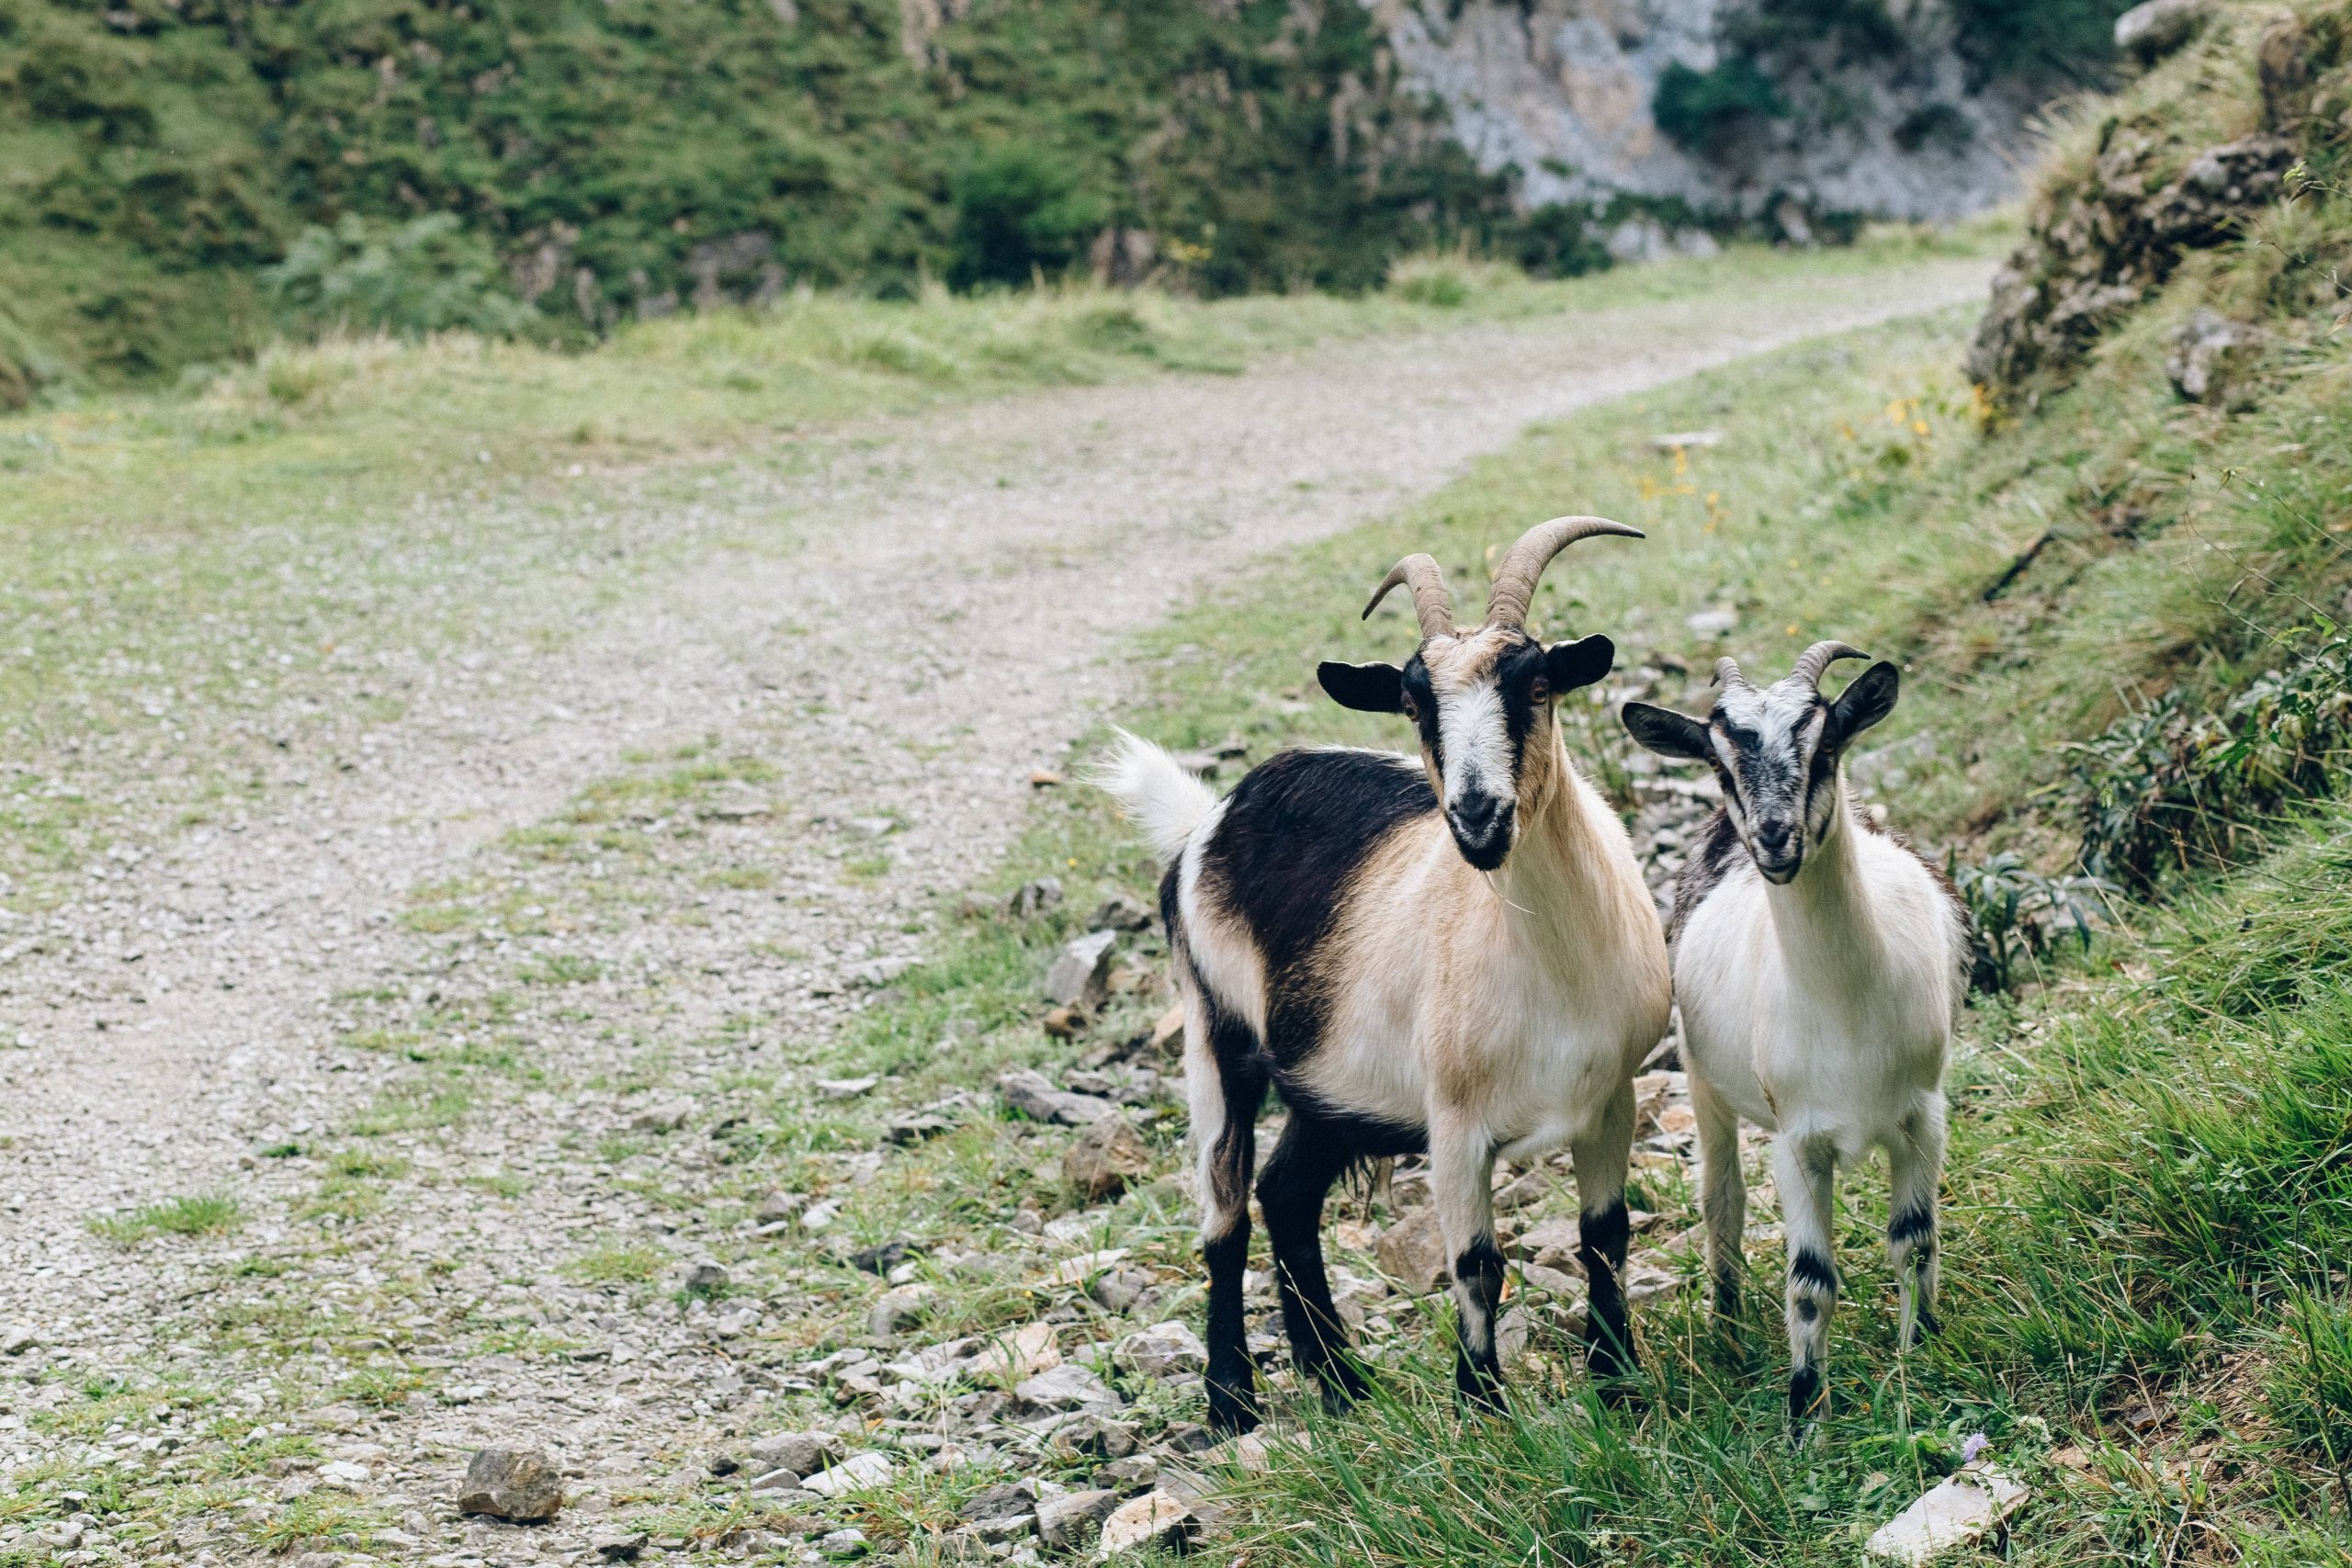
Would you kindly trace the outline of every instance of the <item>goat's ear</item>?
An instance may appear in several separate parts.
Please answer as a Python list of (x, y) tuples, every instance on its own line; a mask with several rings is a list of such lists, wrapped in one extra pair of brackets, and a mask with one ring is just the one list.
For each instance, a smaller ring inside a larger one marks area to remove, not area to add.
[(1381, 662), (1356, 664), (1326, 660), (1318, 665), (1317, 680), (1328, 694), (1346, 708), (1376, 713), (1397, 713), (1402, 711), (1402, 671), (1397, 666)]
[(1704, 761), (1713, 757), (1705, 725), (1679, 712), (1639, 702), (1629, 702), (1623, 707), (1620, 717), (1634, 739), (1645, 748), (1660, 755), (1680, 759)]
[(1605, 677), (1613, 667), (1614, 645), (1607, 636), (1593, 635), (1572, 643), (1555, 643), (1544, 650), (1544, 673), (1555, 695), (1595, 683)]
[(1855, 736), (1883, 720), (1894, 707), (1899, 692), (1900, 678), (1897, 667), (1890, 661), (1878, 661), (1868, 668), (1849, 684), (1831, 705), (1829, 725), (1838, 743), (1842, 746)]

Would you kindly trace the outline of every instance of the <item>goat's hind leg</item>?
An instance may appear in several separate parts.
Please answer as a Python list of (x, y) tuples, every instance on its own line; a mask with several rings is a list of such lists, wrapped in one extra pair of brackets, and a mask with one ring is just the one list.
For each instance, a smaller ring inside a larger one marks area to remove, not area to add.
[(1741, 1167), (1738, 1114), (1698, 1073), (1691, 1073), (1688, 1079), (1701, 1152), (1701, 1207), (1704, 1231), (1706, 1265), (1712, 1286), (1713, 1313), (1725, 1325), (1740, 1317), (1745, 1269), (1744, 1231), (1747, 1193)]
[(1889, 1262), (1898, 1282), (1900, 1307), (1899, 1344), (1907, 1349), (1939, 1328), (1934, 1308), (1939, 1272), (1938, 1199), (1946, 1143), (1945, 1104), (1941, 1093), (1929, 1093), (1905, 1121), (1888, 1149), (1891, 1176), (1890, 1220), (1887, 1239)]
[(1212, 1427), (1245, 1432), (1259, 1424), (1254, 1370), (1248, 1349), (1243, 1286), (1251, 1234), (1248, 1201), (1255, 1158), (1255, 1123), (1268, 1087), (1256, 1033), (1243, 1021), (1219, 1008), (1194, 987), (1188, 987), (1186, 1061), (1204, 1258), (1209, 1273), (1206, 1328), (1208, 1415)]
[(1350, 1356), (1346, 1336), (1330, 1292), (1321, 1244), (1321, 1223), (1328, 1190), (1351, 1159), (1349, 1146), (1335, 1129), (1295, 1109), (1258, 1179), (1257, 1193), (1272, 1247), (1277, 1287), (1295, 1367), (1317, 1381), (1329, 1405), (1362, 1396), (1367, 1386)]

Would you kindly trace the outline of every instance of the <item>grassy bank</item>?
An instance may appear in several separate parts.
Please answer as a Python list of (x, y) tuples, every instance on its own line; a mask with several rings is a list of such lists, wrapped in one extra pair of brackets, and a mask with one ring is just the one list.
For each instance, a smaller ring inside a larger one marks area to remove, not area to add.
[[(2127, 909), (2090, 962), (2045, 965), (2025, 997), (1980, 1003), (1955, 1075), (1950, 1334), (1921, 1355), (1897, 1358), (1871, 1180), (1851, 1182), (1839, 1217), (1846, 1279), (1832, 1376), (1838, 1412), (1821, 1446), (1788, 1449), (1769, 1314), (1735, 1347), (1718, 1341), (1689, 1291), (1642, 1319), (1651, 1382), (1631, 1408), (1596, 1405), (1541, 1303), (1512, 1416), (1472, 1422), (1453, 1404), (1442, 1307), (1420, 1303), (1375, 1344), (1384, 1393), (1349, 1421), (1306, 1416), (1315, 1445), (1238, 1483), (1240, 1538), (1255, 1562), (1437, 1563), (1479, 1557), (1776, 1562), (1852, 1561), (1861, 1538), (1950, 1469), (1974, 1433), (2040, 1493), (2007, 1539), (2011, 1561), (2142, 1562), (2190, 1551), (2245, 1562), (2341, 1561), (2347, 1553), (2335, 1476), (2347, 1447), (2328, 1399), (2347, 1376), (2342, 1272), (2346, 1117), (2344, 818), (2336, 812), (2254, 824), (2279, 858), (2231, 882), (2189, 881), (2163, 910)], [(1990, 431), (1955, 369), (1961, 314), (1818, 344), (1543, 429), (1401, 516), (1303, 552), (1139, 641), (1154, 690), (1123, 722), (1185, 749), (1239, 739), (1252, 758), (1301, 740), (1403, 741), (1391, 727), (1337, 710), (1312, 685), (1315, 660), (1400, 656), (1409, 623), (1354, 616), (1363, 587), (1404, 549), (1430, 548), (1467, 595), (1517, 526), (1558, 511), (1592, 509), (1643, 525), (1644, 544), (1586, 546), (1550, 573), (1534, 618), (1553, 636), (1608, 630), (1631, 677), (1695, 708), (1717, 650), (1769, 670), (1816, 637), (1838, 636), (1905, 660), (1906, 699), (1876, 741), (1903, 761), (1894, 825), (1972, 858), (2007, 845), (2063, 869), (2081, 830), (2073, 741), (2169, 685), (2194, 705), (2240, 689), (2336, 581), (2342, 367), (2323, 345), (2235, 418), (2183, 406), (2164, 378), (2159, 343), (2204, 287), (2194, 272), (2104, 352), (2085, 389), (2025, 424)], [(894, 1073), (910, 1104), (978, 1083), (999, 1064), (1068, 1060), (1033, 1024), (1035, 979), (1070, 921), (983, 925), (906, 985), (836, 1065)], [(891, 1182), (844, 1215), (859, 1239), (952, 1247), (1000, 1204), (1072, 1212), (1031, 1130), (1012, 1123), (893, 1160)], [(1112, 891), (1148, 895), (1152, 867), (1100, 801), (1079, 793), (1048, 804), (1002, 885), (1053, 872), (1078, 916)], [(1194, 1272), (1165, 1190), (1098, 1212), (1087, 1241)], [(1664, 1235), (1696, 1218), (1677, 1163), (1668, 1159), (1637, 1182)], [(887, 1506), (877, 1523), (916, 1540), (953, 1522), (956, 1488)], [(1600, 705), (1571, 719), (1571, 745), (1607, 778), (1624, 750)], [(1032, 1300), (959, 1296), (940, 1320), (965, 1329), (1015, 1322)], [(2105, 529), (2097, 508), (2123, 482), (2150, 507), (2132, 530)], [(1113, 1042), (1149, 1021), (1149, 994), (1113, 1007), (1094, 1038)], [(978, 1213), (926, 1200), (983, 1170), (993, 1199)], [(939, 1057), (933, 1043), (957, 1028), (979, 1032), (981, 1051)], [(1730, 611), (1730, 630), (1702, 636), (1689, 615)], [(1342, 1242), (1340, 1263), (1368, 1276), (1374, 1258)]]

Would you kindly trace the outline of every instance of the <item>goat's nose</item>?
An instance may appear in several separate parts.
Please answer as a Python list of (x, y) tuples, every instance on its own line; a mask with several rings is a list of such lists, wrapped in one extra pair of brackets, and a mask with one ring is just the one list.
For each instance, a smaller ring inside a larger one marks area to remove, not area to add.
[(1462, 832), (1473, 839), (1483, 839), (1492, 830), (1502, 809), (1502, 803), (1498, 796), (1478, 794), (1464, 796), (1453, 804), (1452, 814), (1456, 825)]
[(1792, 829), (1787, 823), (1774, 821), (1758, 823), (1756, 829), (1756, 840), (1760, 849), (1776, 853), (1785, 850), (1789, 845), (1792, 836)]

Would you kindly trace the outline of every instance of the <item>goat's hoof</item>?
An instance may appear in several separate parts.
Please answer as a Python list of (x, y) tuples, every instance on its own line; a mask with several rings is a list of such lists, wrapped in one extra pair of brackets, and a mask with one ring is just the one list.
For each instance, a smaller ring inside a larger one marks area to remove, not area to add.
[(1826, 1411), (1827, 1402), (1821, 1374), (1816, 1367), (1802, 1367), (1792, 1371), (1789, 1385), (1788, 1414), (1793, 1437), (1801, 1439), (1813, 1418)]
[(1326, 1412), (1333, 1414), (1340, 1413), (1368, 1393), (1371, 1386), (1368, 1381), (1349, 1359), (1336, 1359), (1317, 1371), (1316, 1376)]
[(1209, 1427), (1216, 1431), (1238, 1435), (1254, 1430), (1261, 1424), (1261, 1416), (1255, 1398), (1248, 1394), (1237, 1395), (1220, 1388), (1211, 1387), (1207, 1415)]

